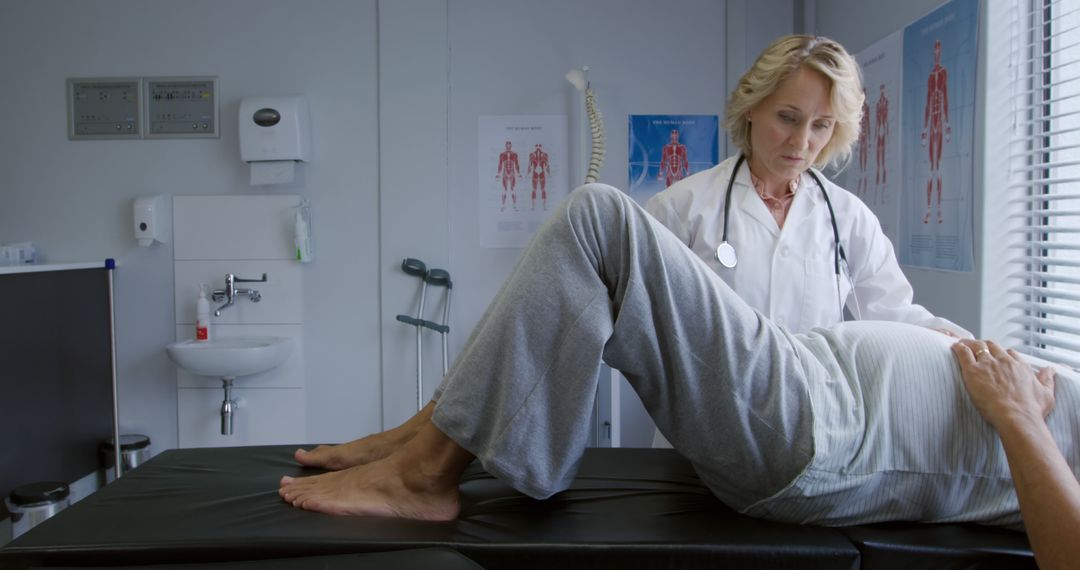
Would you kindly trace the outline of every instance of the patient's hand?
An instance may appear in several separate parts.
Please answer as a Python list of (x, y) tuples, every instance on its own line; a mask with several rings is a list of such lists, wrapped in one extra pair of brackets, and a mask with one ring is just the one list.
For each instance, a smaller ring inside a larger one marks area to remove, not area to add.
[(959, 363), (964, 383), (979, 413), (999, 431), (1017, 422), (1044, 421), (1054, 407), (1055, 371), (1049, 366), (1037, 372), (1019, 358), (1018, 354), (1011, 349), (1007, 351), (992, 341), (961, 340), (951, 347)]

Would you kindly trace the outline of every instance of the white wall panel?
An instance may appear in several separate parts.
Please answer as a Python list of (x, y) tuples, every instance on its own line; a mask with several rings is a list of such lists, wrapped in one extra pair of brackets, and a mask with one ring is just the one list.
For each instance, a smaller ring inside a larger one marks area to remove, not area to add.
[(211, 324), (238, 324), (247, 323), (286, 324), (303, 322), (304, 308), (303, 286), (305, 266), (295, 261), (270, 260), (237, 258), (229, 261), (176, 261), (175, 266), (175, 307), (177, 323), (194, 323), (200, 283), (206, 283), (211, 290), (223, 290), (225, 286), (225, 274), (231, 273), (240, 278), (259, 279), (263, 273), (267, 273), (267, 282), (236, 282), (234, 288), (253, 289), (259, 291), (262, 299), (258, 302), (252, 302), (248, 296), (236, 296), (232, 306), (222, 309), (220, 316), (214, 316), (213, 312), (225, 303), (211, 300)]
[[(236, 295), (232, 306), (221, 308), (219, 317), (212, 313), (225, 303), (211, 299), (211, 340), (233, 336), (286, 336), (293, 339), (293, 354), (279, 366), (262, 373), (235, 378), (233, 396), (236, 403), (234, 435), (221, 437), (220, 414), (223, 380), (193, 375), (177, 366), (180, 446), (247, 445), (287, 441), (300, 442), (306, 439), (304, 343), (303, 310), (303, 272), (308, 266), (292, 259), (277, 237), (283, 227), (292, 232), (296, 196), (198, 196), (174, 198), (174, 235), (178, 236), (176, 252), (190, 257), (175, 260), (176, 340), (192, 338), (199, 283), (206, 283), (211, 291), (225, 289), (225, 273), (233, 273), (237, 278), (258, 279), (266, 272), (267, 282), (235, 282), (236, 289), (254, 289), (260, 293), (260, 302), (253, 302), (248, 295)], [(227, 259), (216, 258), (222, 241), (229, 242)], [(203, 386), (219, 395), (216, 406), (206, 402), (207, 393)], [(245, 414), (241, 410), (249, 407), (270, 418)]]
[(301, 202), (298, 196), (177, 196), (173, 198), (174, 236), (174, 258), (178, 260), (226, 260), (243, 258), (252, 259), (293, 259), (295, 251), (293, 247), (295, 207)]
[(266, 445), (307, 442), (305, 390), (299, 389), (265, 389), (244, 387), (242, 379), (234, 385), (233, 396), (237, 403), (234, 413), (233, 435), (221, 435), (220, 409), (223, 398), (223, 389), (193, 388), (183, 388), (179, 390), (179, 417), (180, 447), (220, 447), (254, 445)]

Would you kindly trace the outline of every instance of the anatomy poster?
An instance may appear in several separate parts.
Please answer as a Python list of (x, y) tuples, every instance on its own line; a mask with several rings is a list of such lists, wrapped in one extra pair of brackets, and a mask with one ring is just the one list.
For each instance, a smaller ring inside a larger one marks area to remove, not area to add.
[(653, 195), (685, 177), (716, 165), (719, 159), (718, 134), (718, 117), (714, 115), (629, 115), (629, 195), (642, 205)]
[(479, 121), (478, 151), (479, 209), (479, 234), (481, 247), (498, 248), (524, 247), (553, 208), (568, 194), (569, 174), (567, 154), (567, 115), (526, 115), (522, 116), (480, 116)]
[(856, 55), (862, 71), (865, 94), (861, 131), (850, 162), (839, 178), (841, 185), (859, 197), (873, 211), (880, 221), (883, 231), (897, 249), (899, 245), (898, 234), (900, 215), (901, 192), (904, 188), (901, 172), (901, 130), (900, 126), (901, 92), (902, 33), (898, 31), (872, 45)]
[(970, 272), (973, 268), (973, 218), (974, 142), (978, 8), (978, 0), (952, 0), (904, 29), (903, 47), (902, 158), (905, 189), (901, 203), (899, 260), (902, 264), (932, 269)]

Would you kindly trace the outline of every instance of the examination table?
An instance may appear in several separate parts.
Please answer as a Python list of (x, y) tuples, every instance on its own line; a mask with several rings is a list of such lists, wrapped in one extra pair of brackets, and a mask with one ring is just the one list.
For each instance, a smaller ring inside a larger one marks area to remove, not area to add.
[(572, 487), (546, 501), (533, 500), (510, 489), (473, 463), (461, 482), (462, 512), (457, 521), (439, 523), (356, 517), (336, 517), (295, 509), (278, 498), (278, 480), (282, 475), (301, 476), (318, 472), (298, 466), (291, 457), (296, 445), (168, 450), (28, 532), (0, 550), (0, 568), (170, 565), (195, 568), (509, 568), (800, 568), (1035, 568), (1027, 539), (1022, 533), (973, 525), (888, 524), (841, 528), (789, 525), (754, 519), (732, 512), (709, 493), (686, 460), (670, 449), (588, 449)]

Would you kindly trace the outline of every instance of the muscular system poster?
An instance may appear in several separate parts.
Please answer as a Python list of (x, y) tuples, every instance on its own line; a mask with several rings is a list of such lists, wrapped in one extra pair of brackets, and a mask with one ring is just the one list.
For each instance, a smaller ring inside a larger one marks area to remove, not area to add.
[(629, 195), (642, 205), (653, 195), (685, 177), (718, 164), (718, 117), (714, 115), (629, 115), (628, 159), (629, 171)]
[(478, 152), (478, 182), (479, 235), (481, 247), (496, 248), (524, 247), (554, 206), (561, 202), (568, 192), (569, 174), (567, 159), (567, 117), (563, 115), (525, 115), (521, 116), (480, 116), (479, 121)]
[(850, 163), (838, 177), (838, 183), (862, 199), (878, 218), (884, 232), (895, 248), (899, 247), (898, 233), (900, 216), (901, 193), (905, 188), (901, 174), (901, 130), (900, 126), (901, 92), (902, 33), (897, 31), (860, 52), (856, 56), (862, 71), (866, 99), (861, 133), (854, 149)]
[(898, 256), (901, 263), (922, 268), (968, 272), (973, 271), (973, 237), (974, 143), (978, 10), (978, 0), (953, 0), (904, 28), (903, 51), (902, 158), (905, 187), (901, 204)]

